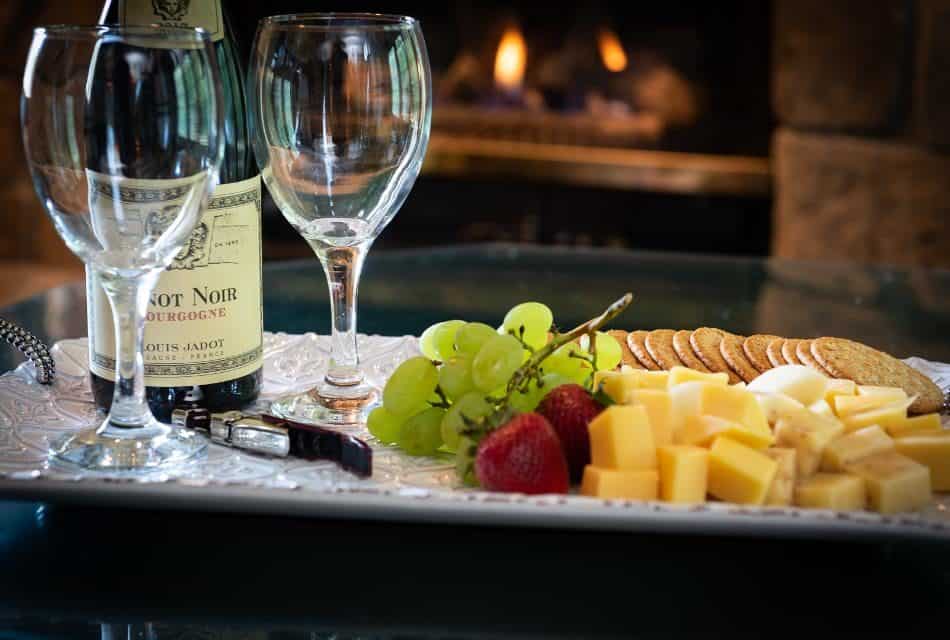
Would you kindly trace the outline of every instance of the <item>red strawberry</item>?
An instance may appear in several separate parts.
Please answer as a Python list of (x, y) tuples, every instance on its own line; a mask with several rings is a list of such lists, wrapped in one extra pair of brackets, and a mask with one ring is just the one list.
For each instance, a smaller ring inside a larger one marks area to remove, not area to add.
[(527, 413), (518, 415), (499, 428), (488, 434), (478, 446), (475, 461), (475, 473), (481, 486), (490, 490), (531, 494), (552, 493), (566, 493), (569, 486), (567, 467), (559, 438), (546, 419), (535, 413)]
[(577, 482), (582, 478), (584, 466), (590, 463), (590, 444), (588, 428), (590, 422), (603, 410), (603, 406), (594, 400), (585, 388), (577, 384), (564, 384), (553, 389), (545, 396), (539, 405), (537, 411), (546, 418), (560, 438), (568, 465), (571, 480)]

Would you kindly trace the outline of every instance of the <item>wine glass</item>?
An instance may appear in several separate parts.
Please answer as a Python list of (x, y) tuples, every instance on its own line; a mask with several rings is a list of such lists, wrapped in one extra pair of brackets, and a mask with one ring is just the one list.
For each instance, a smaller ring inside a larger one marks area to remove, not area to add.
[(21, 117), (24, 147), (36, 192), (62, 239), (96, 276), (110, 300), (116, 327), (115, 393), (109, 415), (101, 424), (66, 436), (50, 445), (51, 462), (85, 470), (132, 472), (172, 468), (205, 452), (205, 438), (156, 421), (145, 400), (142, 356), (144, 317), (150, 295), (162, 271), (183, 247), (199, 219), (200, 209), (214, 184), (223, 153), (221, 97), (215, 56), (208, 34), (202, 30), (137, 27), (105, 27), (55, 26), (35, 29), (24, 72)]
[(356, 326), (356, 298), (361, 269), (371, 244), (403, 204), (419, 172), (427, 145), (431, 121), (431, 76), (426, 48), (418, 21), (408, 16), (340, 13), (285, 15), (266, 18), (259, 23), (251, 56), (248, 85), (251, 140), (264, 181), (283, 215), (312, 248), (326, 271), (332, 306), (331, 356), (324, 381), (309, 393), (278, 399), (270, 409), (285, 418), (324, 425), (353, 425), (363, 422), (370, 409), (378, 403), (379, 392), (366, 382), (359, 366)]

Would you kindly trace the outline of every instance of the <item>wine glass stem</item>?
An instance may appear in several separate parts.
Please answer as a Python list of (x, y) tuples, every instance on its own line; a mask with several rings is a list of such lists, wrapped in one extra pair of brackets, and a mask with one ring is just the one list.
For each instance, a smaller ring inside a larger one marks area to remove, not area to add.
[(152, 420), (152, 415), (146, 401), (145, 392), (143, 350), (144, 322), (150, 295), (159, 278), (160, 270), (133, 278), (121, 279), (100, 274), (100, 280), (112, 306), (116, 338), (116, 379), (112, 404), (109, 415), (107, 428), (127, 429), (142, 427)]
[(364, 260), (369, 243), (345, 247), (320, 247), (315, 250), (326, 274), (330, 293), (332, 320), (331, 356), (325, 380), (330, 384), (341, 386), (352, 386), (362, 382), (357, 343), (357, 291)]

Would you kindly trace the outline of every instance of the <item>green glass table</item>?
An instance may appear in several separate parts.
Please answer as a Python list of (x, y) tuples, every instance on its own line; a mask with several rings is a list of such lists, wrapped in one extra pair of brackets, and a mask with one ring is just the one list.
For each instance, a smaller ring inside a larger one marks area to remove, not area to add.
[[(148, 638), (501, 637), (620, 637), (751, 631), (764, 638), (771, 629), (821, 635), (838, 628), (907, 634), (940, 628), (950, 598), (950, 544), (899, 540), (828, 541), (468, 527), (192, 513), (137, 508), (115, 509), (48, 503), (0, 501), (0, 637), (65, 638), (136, 637)], [(834, 335), (858, 339), (896, 354), (950, 362), (950, 271), (585, 250), (491, 245), (372, 253), (360, 288), (360, 330), (368, 334), (417, 334), (432, 322), (452, 317), (496, 323), (511, 304), (533, 298), (552, 305), (559, 323), (567, 326), (591, 316), (626, 290), (638, 299), (615, 324), (620, 328), (689, 328), (708, 324), (739, 333), (765, 332), (798, 337)], [(329, 313), (325, 280), (316, 261), (268, 264), (265, 270), (265, 328), (270, 331), (327, 333)], [(0, 312), (48, 341), (85, 334), (84, 290), (74, 285), (50, 291)], [(20, 359), (10, 350), (0, 353), (0, 371), (14, 367)]]

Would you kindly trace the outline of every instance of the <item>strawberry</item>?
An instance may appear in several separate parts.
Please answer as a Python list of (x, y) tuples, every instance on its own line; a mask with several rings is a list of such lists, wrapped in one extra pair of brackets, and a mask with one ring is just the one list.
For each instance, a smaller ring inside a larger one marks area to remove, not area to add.
[(477, 449), (475, 464), (476, 477), (483, 488), (491, 490), (531, 494), (554, 493), (566, 493), (569, 486), (567, 465), (558, 436), (545, 418), (535, 413), (524, 413), (516, 416), (483, 438)]
[(590, 422), (603, 410), (603, 406), (593, 399), (589, 392), (583, 387), (577, 384), (564, 384), (553, 389), (545, 396), (539, 405), (537, 411), (548, 420), (560, 439), (568, 465), (571, 480), (577, 483), (582, 477), (584, 466), (590, 463), (590, 444), (588, 428)]

